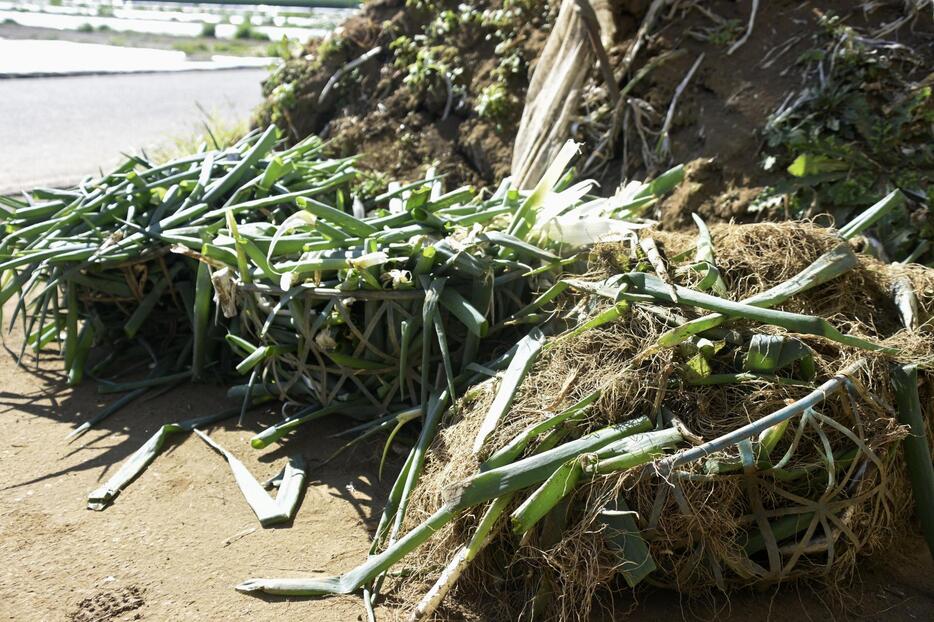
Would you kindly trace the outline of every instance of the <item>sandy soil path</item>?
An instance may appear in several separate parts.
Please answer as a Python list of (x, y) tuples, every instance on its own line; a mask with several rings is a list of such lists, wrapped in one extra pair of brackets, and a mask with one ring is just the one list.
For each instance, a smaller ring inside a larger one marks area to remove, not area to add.
[[(238, 594), (231, 587), (248, 577), (265, 575), (298, 576), (308, 572), (336, 572), (356, 565), (366, 554), (368, 539), (383, 489), (376, 481), (375, 468), (351, 457), (311, 471), (310, 484), (291, 528), (262, 529), (236, 487), (225, 461), (194, 436), (180, 436), (105, 512), (85, 510), (86, 494), (108, 478), (126, 456), (137, 448), (163, 423), (229, 408), (222, 389), (190, 386), (148, 402), (140, 402), (124, 410), (70, 446), (63, 441), (68, 431), (103, 403), (91, 382), (75, 390), (66, 390), (58, 361), (51, 357), (38, 368), (19, 369), (8, 352), (0, 351), (0, 429), (8, 430), (0, 451), (0, 620), (67, 620), (80, 622), (141, 619), (148, 620), (355, 620), (362, 610), (356, 598), (334, 598), (322, 601), (263, 600)], [(310, 461), (329, 455), (340, 443), (326, 437), (340, 428), (327, 422), (298, 442), (289, 442), (261, 453), (249, 448), (247, 438), (278, 416), (270, 410), (251, 415), (244, 428), (237, 429), (235, 419), (211, 431), (212, 438), (238, 455), (259, 479), (273, 476), (293, 451), (306, 455)]]

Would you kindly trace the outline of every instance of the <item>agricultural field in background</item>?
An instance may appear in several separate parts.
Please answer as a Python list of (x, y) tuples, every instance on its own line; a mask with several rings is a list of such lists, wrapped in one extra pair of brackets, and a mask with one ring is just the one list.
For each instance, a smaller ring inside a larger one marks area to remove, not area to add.
[(276, 7), (265, 5), (109, 2), (72, 2), (54, 0), (50, 2), (0, 2), (0, 38), (25, 39), (50, 39), (124, 46), (179, 50), (194, 58), (205, 58), (215, 54), (245, 56), (280, 56), (291, 46), (299, 46), (310, 38), (323, 36), (332, 30), (354, 11), (354, 7)]

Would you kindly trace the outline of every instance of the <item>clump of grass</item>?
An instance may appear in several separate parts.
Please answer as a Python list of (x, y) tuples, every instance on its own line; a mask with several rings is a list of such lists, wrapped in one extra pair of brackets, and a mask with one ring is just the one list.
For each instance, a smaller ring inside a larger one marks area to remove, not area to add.
[(315, 58), (313, 62), (316, 67), (324, 66), (330, 63), (334, 59), (345, 53), (350, 44), (349, 40), (335, 33), (331, 33), (322, 40), (315, 50)]
[(244, 40), (265, 41), (269, 41), (268, 35), (254, 29), (249, 20), (245, 20), (238, 25), (235, 31), (234, 36), (235, 39)]
[(163, 145), (153, 150), (150, 155), (155, 163), (166, 163), (183, 156), (206, 148), (213, 149), (228, 149), (233, 145), (246, 133), (247, 123), (243, 120), (234, 120), (219, 113), (201, 109), (203, 118), (200, 124), (200, 128), (190, 133), (167, 139)]
[(176, 50), (185, 52), (187, 56), (209, 56), (215, 54), (223, 54), (241, 56), (275, 56), (281, 53), (281, 44), (272, 44), (265, 46), (251, 40), (234, 40), (216, 39), (212, 40), (196, 39), (184, 39), (173, 43), (172, 48)]
[(213, 48), (207, 43), (199, 41), (186, 40), (184, 41), (179, 41), (172, 44), (172, 48), (175, 50), (184, 52), (187, 56), (196, 56), (210, 54)]
[(484, 87), (480, 92), (477, 98), (476, 107), (477, 114), (481, 118), (489, 120), (499, 125), (506, 120), (514, 117), (519, 111), (520, 101), (502, 82), (495, 82)]

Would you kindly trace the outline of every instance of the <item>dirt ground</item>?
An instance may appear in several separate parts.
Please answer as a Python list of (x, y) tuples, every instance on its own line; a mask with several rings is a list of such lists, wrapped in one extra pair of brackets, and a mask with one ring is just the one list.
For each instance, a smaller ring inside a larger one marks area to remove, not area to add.
[[(64, 620), (75, 622), (122, 620), (274, 620), (286, 617), (326, 621), (355, 620), (362, 610), (354, 597), (324, 600), (266, 601), (236, 593), (232, 587), (250, 576), (274, 575), (297, 576), (307, 572), (334, 572), (352, 566), (365, 556), (372, 519), (382, 492), (373, 466), (352, 458), (310, 471), (310, 484), (291, 528), (262, 529), (242, 497), (223, 458), (196, 437), (182, 435), (168, 442), (165, 452), (102, 513), (85, 510), (86, 494), (110, 477), (120, 463), (162, 424), (228, 408), (222, 388), (189, 386), (125, 409), (73, 444), (65, 443), (66, 433), (103, 403), (92, 382), (72, 391), (64, 387), (59, 361), (50, 356), (39, 368), (18, 369), (10, 352), (0, 352), (0, 422), (10, 433), (0, 452), (0, 481), (4, 482), (0, 511), (0, 573), (0, 620)], [(241, 457), (258, 479), (271, 477), (282, 467), (286, 455), (299, 451), (311, 459), (324, 457), (339, 446), (339, 441), (325, 438), (338, 427), (325, 422), (301, 443), (290, 442), (259, 454), (246, 442), (253, 432), (278, 417), (271, 409), (253, 414), (239, 430), (234, 419), (210, 432), (215, 440)]]
[[(292, 525), (283, 528), (261, 529), (236, 487), (226, 462), (196, 437), (179, 435), (141, 476), (102, 513), (85, 510), (86, 494), (107, 479), (122, 461), (164, 423), (229, 408), (221, 387), (188, 386), (123, 410), (71, 445), (63, 440), (70, 429), (105, 402), (90, 382), (72, 390), (65, 387), (60, 360), (50, 353), (39, 366), (17, 367), (11, 349), (0, 352), (0, 426), (6, 437), (0, 452), (0, 560), (0, 620), (26, 621), (107, 622), (119, 620), (280, 620), (284, 618), (324, 621), (360, 620), (363, 612), (357, 596), (316, 600), (292, 598), (262, 599), (236, 593), (232, 587), (246, 577), (338, 573), (362, 561), (391, 477), (379, 483), (373, 458), (379, 448), (366, 448), (320, 467), (320, 461), (340, 445), (328, 436), (341, 429), (341, 421), (324, 421), (297, 438), (259, 453), (249, 448), (248, 437), (278, 417), (273, 407), (253, 413), (239, 429), (234, 419), (211, 431), (212, 438), (238, 455), (259, 479), (275, 475), (287, 456), (299, 451), (309, 461), (309, 485)], [(934, 565), (920, 538), (913, 536), (893, 556), (894, 564), (867, 563), (861, 576), (846, 588), (845, 607), (806, 585), (693, 602), (671, 592), (657, 591), (641, 595), (637, 604), (628, 593), (620, 595), (613, 618), (645, 621), (681, 619), (730, 620), (808, 619), (922, 620), (934, 618)], [(384, 611), (383, 619), (399, 619), (402, 612)], [(5, 341), (8, 348), (19, 343), (16, 333)]]

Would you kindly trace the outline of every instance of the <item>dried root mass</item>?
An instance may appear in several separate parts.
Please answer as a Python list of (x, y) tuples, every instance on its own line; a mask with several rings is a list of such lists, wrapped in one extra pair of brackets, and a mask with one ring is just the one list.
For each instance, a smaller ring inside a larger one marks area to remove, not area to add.
[[(934, 337), (928, 323), (913, 331), (902, 330), (892, 293), (895, 282), (906, 278), (916, 296), (921, 316), (930, 319), (934, 303), (934, 273), (918, 266), (887, 265), (861, 255), (855, 267), (839, 278), (787, 300), (780, 309), (829, 318), (846, 332), (897, 347), (898, 355), (870, 353), (822, 339), (735, 321), (726, 327), (738, 337), (753, 330), (800, 340), (812, 352), (816, 380), (827, 379), (857, 360), (862, 362), (846, 387), (788, 424), (773, 441), (760, 440), (751, 459), (737, 446), (666, 474), (651, 466), (603, 475), (582, 483), (535, 528), (521, 537), (510, 532), (508, 521), (500, 521), (498, 534), (460, 579), (444, 606), (444, 619), (492, 604), (484, 614), (559, 619), (587, 619), (593, 607), (610, 606), (636, 563), (655, 565), (645, 582), (691, 592), (809, 578), (821, 579), (830, 587), (852, 576), (859, 558), (882, 549), (906, 527), (910, 497), (899, 442), (908, 432), (897, 420), (890, 371), (896, 359), (928, 362), (934, 354)], [(668, 329), (662, 313), (633, 304), (622, 318), (568, 339), (553, 340), (517, 394), (512, 410), (497, 429), (488, 447), (501, 448), (516, 435), (598, 390), (602, 396), (585, 416), (573, 423), (575, 436), (642, 415), (676, 421), (704, 440), (714, 439), (800, 399), (812, 390), (811, 383), (772, 382), (760, 379), (724, 384), (692, 384), (685, 373), (692, 356), (690, 348), (654, 349), (657, 338)], [(795, 275), (841, 242), (833, 232), (805, 222), (713, 227), (718, 267), (732, 299), (745, 299)], [(491, 379), (448, 413), (452, 419), (435, 441), (408, 516), (409, 527), (418, 524), (450, 498), (452, 485), (475, 474), (486, 456), (473, 456), (469, 444), (497, 388)], [(469, 539), (483, 510), (477, 507), (443, 529), (419, 557), (415, 571), (399, 584), (396, 596), (407, 602), (417, 600), (454, 552)], [(618, 535), (607, 525), (606, 514), (619, 511), (621, 501), (633, 515), (637, 531), (624, 536), (646, 541), (649, 556), (639, 562), (624, 558), (612, 545)], [(592, 251), (590, 277), (605, 277), (626, 268), (636, 255), (625, 245), (600, 245)], [(679, 233), (650, 232), (675, 274), (679, 255), (694, 249), (695, 237)], [(740, 353), (726, 333), (723, 348), (710, 361), (710, 376), (731, 371)], [(931, 375), (922, 373), (921, 402), (927, 420), (933, 417)], [(608, 305), (594, 302), (586, 315), (595, 316)], [(791, 381), (796, 372), (779, 375)]]

